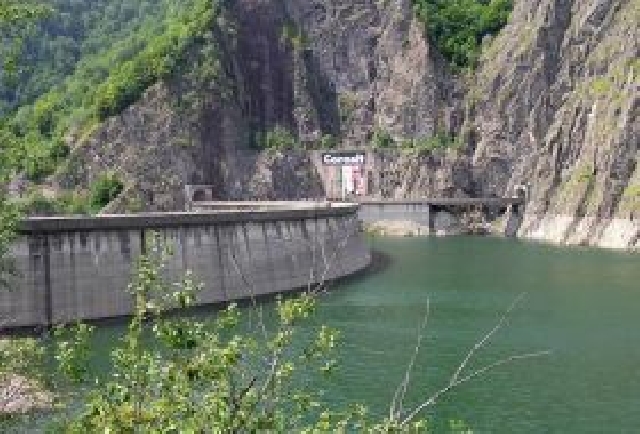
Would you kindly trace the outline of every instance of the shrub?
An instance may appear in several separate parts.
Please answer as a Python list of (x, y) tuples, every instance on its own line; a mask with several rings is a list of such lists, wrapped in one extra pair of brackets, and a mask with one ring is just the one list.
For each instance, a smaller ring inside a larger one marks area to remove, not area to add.
[(34, 193), (22, 201), (18, 204), (20, 211), (25, 215), (33, 216), (34, 215), (40, 215), (47, 216), (57, 214), (58, 209), (56, 205), (55, 201), (42, 195), (41, 193)]
[(63, 160), (69, 156), (70, 150), (68, 145), (60, 138), (53, 140), (47, 140), (36, 133), (31, 133), (21, 140), (26, 151), (26, 155), (23, 162), (23, 168), (28, 179), (35, 182), (41, 182), (50, 175), (53, 174), (56, 168)]
[(458, 137), (454, 135), (439, 131), (432, 136), (420, 138), (414, 141), (414, 147), (419, 150), (430, 151), (441, 149), (461, 149), (464, 145), (463, 141)]
[(377, 128), (375, 131), (373, 137), (373, 148), (378, 149), (390, 148), (394, 146), (395, 142), (393, 138), (388, 131)]
[(479, 59), (482, 41), (485, 36), (494, 34), (507, 24), (513, 5), (513, 0), (413, 0), (416, 13), (420, 20), (424, 23), (426, 31), (430, 40), (450, 63), (455, 70), (474, 67)]
[(37, 191), (24, 199), (17, 202), (18, 208), (22, 214), (29, 216), (39, 215), (44, 216), (48, 216), (62, 214), (91, 214), (93, 210), (88, 197), (84, 195), (74, 192), (61, 193), (57, 198), (50, 198), (46, 197)]
[(336, 147), (337, 145), (337, 139), (333, 136), (330, 134), (326, 134), (324, 135), (323, 135), (320, 141), (320, 148), (323, 149), (332, 149)]
[(120, 179), (113, 173), (107, 173), (95, 181), (91, 187), (90, 200), (91, 208), (97, 211), (105, 207), (123, 191), (124, 185)]
[(285, 150), (300, 148), (301, 145), (291, 132), (282, 126), (279, 125), (264, 134), (259, 134), (257, 139), (258, 145), (262, 149)]

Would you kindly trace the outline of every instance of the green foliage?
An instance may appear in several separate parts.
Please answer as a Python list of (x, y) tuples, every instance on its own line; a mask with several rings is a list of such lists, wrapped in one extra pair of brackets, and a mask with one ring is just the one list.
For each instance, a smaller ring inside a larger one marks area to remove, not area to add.
[(50, 216), (58, 214), (58, 207), (55, 201), (39, 193), (33, 193), (25, 198), (16, 202), (16, 204), (24, 215), (33, 216)]
[(633, 182), (628, 185), (623, 194), (621, 200), (620, 209), (625, 211), (638, 212), (640, 211), (640, 184), (634, 184)]
[(397, 148), (422, 152), (431, 152), (436, 150), (453, 149), (460, 149), (464, 147), (464, 142), (460, 137), (440, 131), (436, 132), (433, 136), (426, 136), (415, 139), (404, 139), (398, 142), (395, 141), (388, 131), (380, 129), (376, 129), (373, 136), (372, 145), (374, 149), (384, 149)]
[[(109, 0), (98, 2), (83, 2), (71, 0), (51, 0), (46, 3), (53, 11), (41, 22), (26, 39), (22, 56), (18, 60), (21, 66), (19, 80), (0, 88), (0, 97), (9, 107), (15, 107), (29, 103), (54, 87), (62, 84), (65, 80), (78, 66), (82, 67), (88, 57), (104, 54), (114, 46), (130, 39), (136, 39), (138, 44), (125, 43), (129, 47), (122, 47), (129, 51), (129, 56), (135, 55), (146, 42), (148, 37), (162, 34), (165, 20), (172, 15), (176, 19), (196, 3), (191, 0), (178, 3), (171, 0), (139, 0), (135, 2), (124, 0)], [(116, 65), (106, 65), (108, 69)]]
[(372, 145), (374, 149), (383, 149), (390, 148), (395, 146), (395, 142), (393, 138), (389, 132), (378, 128), (374, 132)]
[(429, 38), (449, 61), (455, 70), (466, 68), (473, 68), (479, 59), (482, 41), (485, 36), (494, 34), (507, 24), (513, 5), (513, 0), (413, 0), (415, 12), (424, 24)]
[[(213, 15), (212, 9), (200, 6), (193, 15), (189, 14), (181, 21), (171, 22), (166, 31), (154, 39), (148, 47), (133, 58), (119, 66), (97, 90), (95, 103), (98, 116), (101, 120), (120, 113), (127, 107), (137, 100), (148, 87), (159, 80), (169, 76), (183, 58), (187, 48), (200, 38), (209, 29)], [(196, 13), (208, 15), (209, 19), (204, 20)]]
[(91, 350), (90, 345), (90, 337), (95, 328), (83, 323), (79, 322), (71, 327), (60, 326), (56, 327), (54, 334), (56, 337), (56, 346), (55, 359), (58, 364), (58, 372), (65, 378), (74, 383), (79, 383), (87, 378)]
[(433, 136), (420, 138), (416, 140), (412, 141), (412, 147), (420, 151), (432, 151), (440, 149), (459, 149), (463, 147), (464, 143), (459, 137), (439, 131)]
[[(25, 38), (32, 34), (34, 29), (34, 23), (51, 13), (50, 6), (39, 0), (2, 0), (0, 3), (0, 91), (9, 79), (15, 79), (17, 75), (19, 65), (18, 61), (24, 47), (23, 45)], [(0, 101), (0, 113), (2, 113), (4, 104)]]
[(353, 118), (355, 111), (357, 110), (358, 102), (357, 96), (350, 92), (341, 92), (338, 97), (339, 111), (340, 119), (342, 124), (348, 124)]
[(338, 143), (337, 139), (332, 135), (330, 134), (324, 134), (321, 139), (319, 145), (321, 150), (322, 149), (333, 149), (337, 147)]
[[(17, 171), (19, 155), (17, 151), (18, 147), (15, 135), (7, 133), (0, 128), (0, 267), (0, 289), (6, 289), (9, 285), (10, 280), (16, 273), (15, 265), (9, 254), (9, 246), (16, 234), (16, 225), (19, 215), (17, 207), (9, 202), (5, 188), (8, 182)], [(29, 0), (0, 0), (0, 60), (0, 79), (8, 72), (12, 74), (16, 66), (16, 58), (21, 48), (22, 39), (25, 35), (25, 29), (29, 29), (34, 22), (44, 16), (49, 11), (48, 7), (37, 1)], [(0, 354), (0, 366), (7, 366), (20, 359), (11, 356), (7, 357), (6, 348), (3, 344)], [(2, 109), (2, 103), (0, 103), (0, 114)]]
[(22, 161), (23, 169), (28, 180), (36, 182), (42, 182), (45, 178), (53, 173), (58, 165), (69, 155), (70, 149), (59, 137), (54, 140), (49, 140), (41, 141), (41, 136), (37, 133), (33, 132), (23, 137), (21, 143), (24, 147), (24, 152)]
[(14, 202), (15, 205), (22, 215), (33, 216), (73, 215), (86, 215), (98, 212), (100, 208), (96, 209), (92, 207), (90, 199), (87, 194), (71, 191), (60, 195), (54, 198), (45, 197), (42, 193), (36, 192)]
[(122, 192), (124, 188), (123, 182), (119, 179), (115, 173), (106, 173), (96, 180), (91, 186), (90, 201), (92, 209), (98, 210), (103, 208), (106, 206)]
[[(260, 322), (256, 329), (247, 330), (241, 311), (233, 303), (206, 324), (184, 314), (178, 318), (165, 315), (170, 309), (191, 307), (202, 288), (188, 273), (180, 283), (172, 284), (164, 279), (164, 268), (170, 252), (152, 237), (147, 255), (140, 258), (129, 291), (134, 300), (134, 314), (119, 346), (113, 350), (108, 361), (109, 375), (91, 382), (86, 373), (90, 328), (76, 325), (66, 339), (58, 344), (58, 368), (74, 381), (83, 381), (92, 388), (90, 394), (61, 420), (59, 430), (69, 432), (331, 432), (339, 431), (386, 432), (417, 432), (425, 426), (423, 422), (409, 422), (403, 425), (397, 421), (369, 422), (364, 406), (356, 405), (337, 412), (328, 409), (321, 399), (322, 392), (298, 387), (311, 375), (330, 375), (337, 364), (331, 355), (339, 342), (338, 332), (325, 326), (312, 327), (310, 321), (316, 308), (314, 294), (306, 293), (294, 298), (277, 298), (273, 323)], [(312, 333), (301, 333), (302, 326), (314, 328)]]
[(39, 341), (33, 338), (16, 338), (12, 339), (6, 338), (0, 340), (0, 377), (7, 375), (20, 375), (27, 376), (32, 379), (42, 379), (44, 374), (43, 369), (44, 365), (45, 351)]
[(259, 134), (257, 140), (258, 147), (261, 149), (280, 150), (287, 150), (298, 149), (302, 147), (302, 145), (290, 131), (284, 127), (277, 125), (277, 126), (263, 134)]
[(17, 209), (6, 201), (4, 194), (0, 191), (0, 290), (8, 289), (12, 277), (16, 275), (16, 270), (14, 262), (10, 256), (9, 248), (10, 242), (15, 238), (15, 227), (19, 215)]
[(280, 39), (282, 44), (290, 44), (295, 50), (299, 50), (303, 49), (308, 45), (308, 41), (306, 37), (302, 31), (299, 27), (292, 23), (287, 23), (282, 27), (281, 31), (281, 35)]
[(19, 82), (0, 84), (0, 116), (4, 107), (12, 108), (21, 107), (0, 121), (0, 139), (5, 138), (11, 143), (11, 157), (15, 163), (15, 171), (24, 171), (30, 180), (40, 182), (53, 173), (70, 152), (66, 144), (69, 136), (80, 138), (106, 117), (118, 114), (141, 96), (150, 85), (169, 76), (179, 67), (183, 66), (186, 54), (205, 39), (212, 26), (217, 10), (216, 2), (206, 0), (143, 0), (135, 2), (124, 0), (109, 0), (102, 2), (79, 2), (71, 0), (53, 0), (52, 5), (57, 11), (41, 25), (34, 36), (27, 40), (25, 53), (20, 64), (34, 66), (33, 70), (21, 70)]

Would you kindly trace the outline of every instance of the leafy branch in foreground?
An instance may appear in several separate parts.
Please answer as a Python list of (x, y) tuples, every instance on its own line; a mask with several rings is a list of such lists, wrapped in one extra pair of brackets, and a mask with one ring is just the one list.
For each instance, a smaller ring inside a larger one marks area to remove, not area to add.
[[(326, 326), (313, 327), (309, 323), (316, 308), (316, 300), (309, 292), (294, 298), (278, 298), (275, 305), (275, 320), (271, 327), (249, 330), (243, 329), (242, 313), (233, 303), (210, 323), (185, 316), (179, 318), (167, 316), (169, 310), (186, 308), (193, 305), (201, 288), (189, 273), (178, 284), (168, 284), (164, 278), (166, 250), (156, 245), (150, 248), (150, 253), (139, 259), (137, 272), (128, 288), (134, 299), (134, 313), (121, 343), (111, 354), (109, 381), (98, 381), (86, 400), (79, 417), (72, 415), (59, 423), (69, 432), (115, 431), (120, 432), (232, 432), (236, 431), (319, 432), (354, 429), (378, 430), (388, 425), (366, 423), (364, 406), (356, 406), (336, 413), (321, 402), (319, 391), (310, 391), (298, 386), (312, 375), (330, 375), (336, 363), (331, 355), (338, 342), (338, 333)], [(78, 371), (72, 366), (77, 361), (69, 346), (65, 345), (61, 364), (78, 380)]]

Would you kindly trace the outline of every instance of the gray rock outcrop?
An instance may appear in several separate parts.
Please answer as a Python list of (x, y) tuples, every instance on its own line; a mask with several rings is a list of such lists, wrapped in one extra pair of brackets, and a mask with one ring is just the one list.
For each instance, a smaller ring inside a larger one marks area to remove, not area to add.
[(474, 157), (474, 168), (484, 182), (479, 183), (488, 192), (496, 191), (509, 194), (519, 185), (527, 185), (529, 198), (524, 221), (519, 231), (520, 236), (562, 243), (638, 248), (640, 229), (639, 147), (638, 110), (640, 104), (638, 55), (640, 50), (640, 3), (636, 0), (517, 1), (511, 22), (485, 50), (483, 62), (468, 93), (468, 101), (473, 107), (474, 116), (470, 121), (477, 132), (478, 142)]

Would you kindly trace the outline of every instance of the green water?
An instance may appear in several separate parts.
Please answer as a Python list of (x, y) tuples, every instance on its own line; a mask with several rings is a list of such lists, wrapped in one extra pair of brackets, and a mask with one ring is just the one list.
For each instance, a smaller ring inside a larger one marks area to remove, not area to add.
[[(517, 362), (499, 368), (460, 387), (437, 402), (426, 415), (438, 433), (451, 419), (462, 420), (479, 433), (640, 433), (640, 256), (594, 249), (560, 248), (492, 238), (436, 238), (373, 239), (372, 247), (382, 258), (375, 270), (332, 287), (322, 299), (316, 321), (340, 329), (344, 338), (338, 356), (340, 368), (331, 379), (310, 386), (325, 388), (330, 402), (337, 407), (356, 402), (366, 403), (374, 414), (382, 415), (387, 412), (393, 393), (403, 376), (416, 342), (417, 329), (423, 320), (430, 299), (430, 315), (420, 353), (411, 380), (406, 407), (410, 408), (443, 386), (474, 343), (493, 327), (512, 302), (522, 293), (528, 294), (509, 317), (509, 321), (469, 365), (470, 370), (512, 355), (551, 349), (551, 355)], [(99, 359), (103, 361), (123, 331), (123, 326), (102, 326), (97, 337), (104, 352)]]
[(416, 331), (427, 309), (427, 299), (431, 304), (431, 314), (420, 354), (412, 378), (408, 401), (414, 404), (443, 386), (474, 342), (493, 326), (516, 297), (524, 291), (528, 295), (510, 316), (511, 320), (477, 356), (470, 369), (510, 355), (546, 349), (553, 351), (550, 356), (516, 362), (470, 382), (443, 398), (428, 413), (436, 427), (451, 419), (463, 419), (477, 432), (585, 433), (640, 432), (640, 257), (628, 254), (586, 249), (563, 249), (502, 239), (461, 237), (438, 239), (374, 239), (371, 246), (389, 258), (383, 271), (340, 285), (322, 302), (320, 319), (344, 331), (344, 344), (341, 354), (341, 369), (332, 383), (331, 398), (337, 402), (365, 401), (376, 413), (385, 413), (395, 388), (402, 377), (416, 341)]

